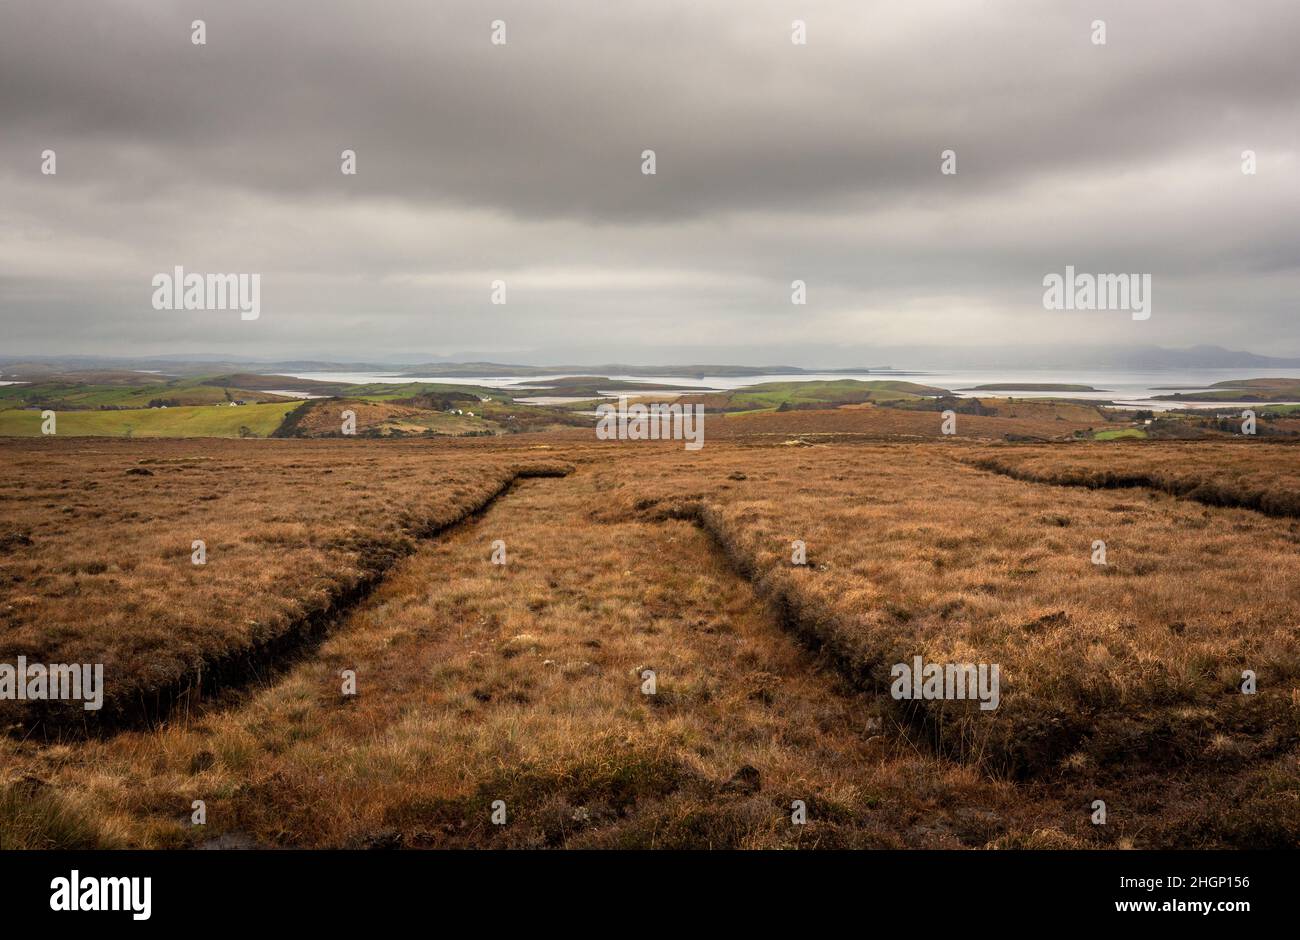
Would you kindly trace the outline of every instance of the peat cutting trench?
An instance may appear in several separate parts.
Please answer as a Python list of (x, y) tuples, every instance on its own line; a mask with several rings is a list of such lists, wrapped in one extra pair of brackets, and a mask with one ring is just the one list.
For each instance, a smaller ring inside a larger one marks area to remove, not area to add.
[[(369, 567), (358, 581), (331, 594), (328, 604), (297, 619), (274, 637), (201, 661), (197, 667), (169, 683), (150, 690), (139, 689), (128, 695), (106, 695), (103, 708), (92, 718), (76, 703), (54, 701), (28, 703), (25, 715), (8, 730), (12, 737), (58, 741), (107, 736), (157, 725), (181, 711), (236, 704), (250, 687), (266, 684), (317, 649), (323, 640), (376, 590), (395, 565), (415, 548), (390, 547), (380, 562)], [(485, 513), (523, 479), (563, 477), (572, 472), (571, 467), (520, 467), (482, 501), (468, 506), (457, 517), (407, 533), (416, 542), (437, 539)]]

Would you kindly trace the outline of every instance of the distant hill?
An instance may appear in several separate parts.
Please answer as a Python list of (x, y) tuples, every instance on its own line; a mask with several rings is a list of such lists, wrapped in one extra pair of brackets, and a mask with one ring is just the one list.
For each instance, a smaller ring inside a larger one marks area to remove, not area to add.
[(1177, 350), (1158, 346), (1116, 347), (911, 347), (888, 350), (848, 344), (818, 356), (800, 355), (805, 361), (878, 362), (888, 359), (906, 364), (893, 369), (883, 366), (820, 368), (789, 365), (663, 364), (596, 363), (536, 365), (487, 361), (453, 362), (439, 359), (413, 365), (410, 355), (388, 360), (362, 361), (241, 359), (202, 354), (147, 357), (73, 356), (0, 356), (0, 372), (6, 380), (82, 370), (153, 370), (170, 375), (210, 375), (216, 373), (282, 374), (316, 372), (382, 372), (408, 377), (445, 377), (532, 376), (554, 374), (614, 376), (632, 374), (701, 379), (706, 376), (741, 377), (766, 374), (783, 375), (878, 373), (910, 370), (1031, 368), (1056, 370), (1111, 369), (1143, 371), (1202, 369), (1233, 369), (1254, 370), (1300, 368), (1300, 358), (1269, 356), (1205, 344)]
[(1200, 345), (1184, 349), (1168, 349), (1160, 347), (1137, 347), (1129, 351), (1117, 350), (1114, 355), (1115, 367), (1137, 369), (1187, 369), (1266, 368), (1270, 366), (1280, 368), (1300, 368), (1300, 358), (1283, 358), (1260, 355), (1244, 351), (1227, 350), (1221, 347)]
[(701, 379), (707, 376), (722, 377), (741, 377), (757, 375), (793, 375), (827, 373), (862, 373), (872, 371), (866, 368), (844, 369), (807, 369), (788, 365), (742, 366), (713, 364), (691, 365), (638, 365), (615, 363), (610, 364), (537, 366), (495, 363), (438, 363), (421, 366), (407, 366), (400, 374), (406, 377), (481, 377), (507, 375), (529, 376), (563, 374), (579, 376), (604, 376), (634, 374)]

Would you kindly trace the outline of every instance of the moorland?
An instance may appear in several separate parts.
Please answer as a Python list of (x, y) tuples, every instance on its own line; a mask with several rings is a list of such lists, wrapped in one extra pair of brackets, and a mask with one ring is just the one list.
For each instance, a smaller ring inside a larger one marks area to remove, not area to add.
[[(1296, 846), (1300, 839), (1300, 574), (1296, 420), (1281, 411), (1248, 437), (1225, 414), (1140, 414), (1084, 400), (955, 398), (948, 390), (900, 383), (804, 383), (691, 394), (706, 410), (706, 447), (689, 453), (678, 442), (596, 441), (585, 407), (520, 405), (514, 392), (473, 386), (332, 388), (313, 399), (263, 400), (294, 388), (282, 377), (159, 380), (106, 376), (99, 383), (54, 381), (36, 404), (59, 405), (59, 433), (0, 439), (0, 661), (104, 663), (105, 707), (92, 713), (74, 703), (0, 701), (0, 844), (4, 847), (724, 847), (1071, 848)], [(192, 408), (243, 415), (261, 406), (287, 409), (271, 432), (182, 437), (64, 432), (69, 415), (163, 414)], [(1002, 690), (994, 711), (968, 700), (895, 698), (892, 669), (919, 656), (928, 662), (998, 664)], [(340, 411), (355, 411), (358, 435), (335, 433)], [(0, 389), (27, 409), (34, 390)], [(941, 433), (941, 411), (952, 409), (957, 433)], [(182, 404), (135, 408), (144, 394)], [(187, 403), (187, 394), (249, 404)]]

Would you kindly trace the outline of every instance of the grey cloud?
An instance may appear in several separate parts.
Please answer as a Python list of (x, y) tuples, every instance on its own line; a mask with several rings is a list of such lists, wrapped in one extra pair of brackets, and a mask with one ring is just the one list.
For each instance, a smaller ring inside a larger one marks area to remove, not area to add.
[[(178, 348), (295, 352), (295, 346), (347, 349), (361, 331), (379, 348), (466, 348), (577, 343), (596, 332), (613, 345), (669, 325), (705, 345), (742, 335), (775, 344), (811, 332), (824, 342), (884, 336), (906, 343), (937, 329), (954, 341), (1135, 340), (1132, 323), (1045, 314), (1040, 305), (1042, 274), (1063, 268), (1153, 272), (1159, 305), (1142, 341), (1249, 343), (1266, 334), (1274, 351), (1300, 353), (1294, 322), (1299, 235), (1300, 8), (1293, 3), (1080, 3), (636, 2), (446, 3), (9, 1), (0, 10), (0, 319), (8, 346), (36, 351), (80, 341), (82, 351)], [(268, 309), (256, 335), (220, 318), (160, 317), (146, 305), (148, 276), (180, 262), (193, 269), (263, 271)], [(487, 282), (497, 271), (513, 285), (508, 308), (486, 306)], [(809, 281), (811, 305), (792, 314), (787, 295), (791, 278)], [(1237, 165), (1243, 148), (1259, 152), (1260, 175), (1243, 178)], [(59, 176), (39, 176), (39, 153), (58, 150)], [(809, 45), (790, 45), (790, 19), (808, 20)], [(357, 150), (359, 175), (340, 176), (339, 151)], [(957, 150), (958, 176), (938, 174), (939, 152)], [(508, 46), (489, 45), (489, 22), (507, 20)], [(1090, 21), (1107, 20), (1108, 46), (1088, 42)], [(659, 174), (639, 174), (642, 149), (657, 150)], [(206, 20), (208, 45), (189, 44), (189, 22)]]

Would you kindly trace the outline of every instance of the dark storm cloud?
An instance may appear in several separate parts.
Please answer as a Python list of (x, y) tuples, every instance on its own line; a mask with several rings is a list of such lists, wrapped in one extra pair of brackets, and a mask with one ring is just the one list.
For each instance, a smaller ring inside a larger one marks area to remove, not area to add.
[[(0, 7), (0, 302), (7, 345), (41, 352), (78, 339), (86, 351), (207, 345), (246, 353), (311, 349), (516, 348), (602, 337), (631, 343), (648, 328), (687, 330), (693, 345), (805, 337), (891, 343), (1094, 339), (1249, 346), (1261, 331), (1300, 354), (1293, 318), (1297, 285), (1300, 8), (1293, 3), (1133, 3), (585, 2), (171, 2), (12, 0)], [(147, 305), (149, 276), (173, 266), (263, 272), (267, 315), (255, 329), (208, 315), (162, 317)], [(1138, 333), (1130, 321), (1043, 312), (1040, 279), (1070, 263), (1086, 271), (1152, 271), (1157, 283), (1156, 315)], [(499, 275), (512, 285), (508, 307), (485, 307), (488, 282)], [(810, 305), (791, 312), (791, 279), (809, 281)], [(38, 175), (43, 149), (58, 151), (58, 176)], [(1259, 152), (1259, 176), (1241, 176), (1241, 150)], [(357, 150), (358, 175), (339, 174), (339, 152)], [(944, 148), (958, 152), (958, 176), (938, 174)], [(508, 45), (489, 44), (489, 23), (506, 20)], [(808, 45), (790, 44), (791, 20), (807, 21)], [(1107, 46), (1088, 41), (1093, 19), (1107, 20)], [(640, 152), (656, 150), (658, 175), (640, 174)], [(189, 43), (191, 20), (206, 21), (207, 45)]]

